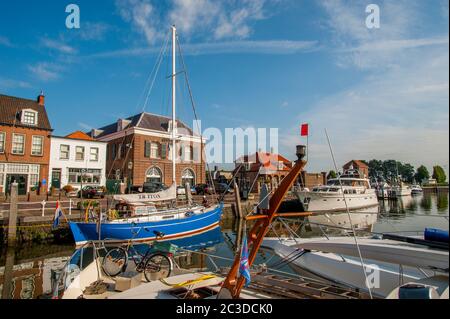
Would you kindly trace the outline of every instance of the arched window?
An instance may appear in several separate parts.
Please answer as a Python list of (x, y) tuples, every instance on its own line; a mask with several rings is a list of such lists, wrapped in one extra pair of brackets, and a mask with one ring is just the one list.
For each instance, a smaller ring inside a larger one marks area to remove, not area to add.
[(147, 171), (146, 176), (146, 182), (149, 183), (162, 183), (163, 177), (162, 173), (160, 169), (156, 167), (152, 167)]
[(194, 186), (195, 184), (195, 174), (191, 169), (187, 169), (183, 171), (182, 178), (182, 185), (185, 186), (187, 182), (190, 186)]

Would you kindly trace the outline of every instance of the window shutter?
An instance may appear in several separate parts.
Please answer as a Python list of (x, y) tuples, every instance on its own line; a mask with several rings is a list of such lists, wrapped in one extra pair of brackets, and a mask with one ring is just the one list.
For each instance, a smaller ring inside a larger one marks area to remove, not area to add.
[(183, 161), (184, 161), (184, 152), (185, 154), (184, 149), (184, 145), (181, 144), (180, 147), (180, 154), (179, 152), (180, 156), (180, 160)]
[(167, 159), (167, 145), (168, 144), (165, 143), (161, 144), (161, 159)]
[(151, 149), (151, 145), (149, 141), (145, 141), (145, 152), (144, 156), (147, 158), (150, 158)]
[(192, 157), (193, 155), (193, 160), (195, 163), (199, 163), (200, 161), (200, 152), (198, 147), (193, 146), (192, 149), (193, 153)]

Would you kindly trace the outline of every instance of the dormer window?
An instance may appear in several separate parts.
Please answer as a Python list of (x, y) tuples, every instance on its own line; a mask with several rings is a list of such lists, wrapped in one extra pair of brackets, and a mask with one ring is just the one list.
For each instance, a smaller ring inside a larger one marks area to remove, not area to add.
[(23, 110), (21, 114), (21, 120), (22, 124), (28, 125), (32, 125), (34, 126), (38, 124), (38, 112), (33, 110), (27, 109), (25, 110)]

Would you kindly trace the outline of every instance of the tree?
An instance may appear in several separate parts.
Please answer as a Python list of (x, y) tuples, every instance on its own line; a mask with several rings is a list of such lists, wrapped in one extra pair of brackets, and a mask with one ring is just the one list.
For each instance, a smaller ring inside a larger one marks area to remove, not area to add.
[(327, 178), (327, 180), (334, 179), (338, 178), (337, 177), (337, 175), (335, 171), (333, 170), (332, 170), (328, 173)]
[(436, 179), (437, 183), (441, 184), (446, 182), (447, 178), (444, 169), (440, 166), (434, 166), (433, 171), (433, 178)]
[(407, 163), (405, 164), (399, 163), (399, 173), (402, 177), (403, 180), (409, 183), (412, 183), (414, 179), (415, 171), (415, 169), (411, 164)]
[(429, 180), (430, 176), (428, 169), (423, 165), (421, 165), (417, 170), (416, 175), (415, 173), (415, 178), (416, 182), (421, 183), (422, 183), (425, 181)]

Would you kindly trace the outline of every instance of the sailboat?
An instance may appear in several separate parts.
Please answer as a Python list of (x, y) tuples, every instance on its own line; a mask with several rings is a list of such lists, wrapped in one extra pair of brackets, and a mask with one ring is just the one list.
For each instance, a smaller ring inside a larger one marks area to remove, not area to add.
[[(163, 240), (171, 240), (196, 235), (218, 227), (223, 211), (223, 204), (219, 203), (208, 207), (190, 204), (184, 207), (176, 207), (157, 211), (155, 203), (166, 201), (176, 201), (177, 196), (176, 173), (176, 163), (175, 156), (172, 156), (172, 168), (173, 184), (169, 189), (153, 194), (116, 195), (114, 199), (126, 204), (131, 210), (131, 216), (120, 219), (102, 221), (102, 217), (93, 222), (70, 222), (69, 225), (78, 248), (90, 241), (101, 240), (113, 243), (118, 243), (132, 239), (137, 242), (143, 242), (155, 240), (163, 235)], [(172, 30), (172, 124), (171, 130), (172, 150), (176, 149), (177, 130), (176, 123), (176, 61), (177, 29), (173, 25)]]

